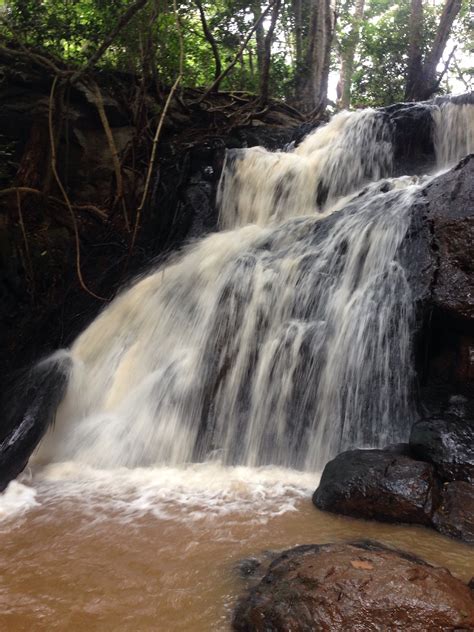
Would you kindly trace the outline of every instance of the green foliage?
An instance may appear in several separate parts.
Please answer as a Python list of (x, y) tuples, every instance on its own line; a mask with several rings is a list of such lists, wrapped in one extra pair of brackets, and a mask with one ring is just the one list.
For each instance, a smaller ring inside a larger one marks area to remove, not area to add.
[[(403, 100), (408, 62), (408, 43), (410, 20), (410, 0), (401, 0), (396, 3), (391, 0), (369, 0), (362, 27), (353, 78), (353, 102), (355, 106), (380, 106)], [(439, 2), (435, 4), (425, 2), (423, 6), (424, 16), (423, 24), (424, 28), (421, 50), (424, 56), (433, 44), (443, 4)], [(464, 40), (468, 31), (465, 13), (468, 2), (464, 2), (464, 11), (455, 23), (451, 37), (459, 42)], [(443, 85), (439, 88), (443, 90)]]
[[(0, 16), (5, 20), (0, 25), (0, 37), (19, 40), (25, 45), (53, 54), (72, 66), (81, 66), (105, 39), (126, 9), (130, 6), (132, 0), (0, 0)], [(407, 67), (410, 0), (366, 0), (365, 16), (361, 24), (360, 39), (357, 47), (352, 85), (353, 102), (355, 106), (374, 106), (387, 104), (403, 98)], [(172, 0), (149, 0), (118, 35), (99, 62), (99, 66), (145, 75), (164, 85), (172, 84), (178, 74), (180, 43)], [(253, 6), (263, 11), (267, 5), (256, 0), (251, 4), (238, 0), (204, 0), (203, 5), (208, 25), (216, 41), (223, 68), (232, 61), (242, 41), (256, 19)], [(195, 0), (178, 0), (178, 9), (184, 40), (184, 84), (190, 86), (206, 86), (213, 82), (215, 71), (214, 55), (204, 33)], [(270, 92), (274, 97), (292, 99), (297, 71), (296, 65), (294, 5), (296, 0), (283, 0), (272, 46)], [(252, 37), (234, 69), (221, 84), (221, 89), (238, 89), (258, 93), (259, 81), (256, 38)], [(337, 0), (338, 26), (332, 61), (332, 72), (339, 72), (339, 53), (350, 44), (355, 0)], [(459, 42), (457, 67), (453, 74), (465, 76), (465, 61), (469, 48), (466, 35), (470, 27), (469, 0), (464, 0), (463, 10), (453, 29), (453, 38)], [(433, 40), (443, 2), (425, 2), (422, 49), (426, 52)], [(301, 0), (303, 16), (308, 12), (312, 0)], [(303, 20), (303, 39), (308, 28), (307, 20)], [(264, 23), (264, 29), (268, 28), (268, 18)]]
[(354, 86), (353, 95), (354, 102), (361, 105), (386, 105), (403, 99), (406, 69), (408, 58), (408, 24), (410, 13), (409, 2), (405, 1), (395, 6), (389, 1), (378, 0), (370, 5), (367, 17), (362, 26), (358, 56), (358, 62), (355, 68), (353, 82)]
[(127, 3), (122, 0), (81, 0), (77, 2), (73, 0), (20, 0), (6, 3), (6, 12), (4, 16), (12, 26), (14, 34), (19, 36), (24, 44), (43, 49), (61, 57), (65, 60), (79, 63), (85, 60), (92, 49), (100, 43), (110, 28), (111, 24), (115, 22)]

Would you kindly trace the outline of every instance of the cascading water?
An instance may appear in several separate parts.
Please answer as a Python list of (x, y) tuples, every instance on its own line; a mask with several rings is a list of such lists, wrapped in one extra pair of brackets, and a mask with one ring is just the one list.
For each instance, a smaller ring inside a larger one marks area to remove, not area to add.
[(391, 174), (393, 159), (390, 128), (384, 115), (373, 110), (365, 110), (360, 112), (352, 113), (345, 111), (335, 116), (329, 124), (318, 129), (307, 137), (302, 144), (291, 152), (269, 152), (260, 147), (229, 152), (218, 197), (221, 227), (226, 229), (251, 223), (263, 225), (290, 217), (310, 215), (334, 203), (336, 199), (356, 190), (368, 181), (377, 180)]
[(229, 151), (219, 190), (221, 231), (191, 245), (168, 264), (142, 278), (113, 301), (68, 350), (59, 351), (28, 371), (2, 415), (10, 433), (0, 439), (0, 485), (18, 472), (59, 406), (55, 420), (23, 474), (0, 495), (1, 556), (0, 630), (178, 630), (182, 632), (221, 632), (229, 628), (229, 614), (243, 586), (235, 570), (251, 571), (260, 552), (283, 550), (298, 544), (369, 538), (400, 548), (450, 570), (469, 582), (474, 557), (465, 545), (420, 528), (359, 521), (316, 510), (309, 499), (318, 483), (318, 471), (335, 452), (353, 446), (376, 446), (406, 438), (411, 418), (411, 342), (414, 313), (410, 288), (404, 267), (420, 243), (409, 239), (420, 218), (412, 215), (425, 180), (414, 176), (389, 177), (400, 172), (400, 143), (414, 130), (397, 127), (407, 111), (422, 115), (423, 134), (428, 133), (431, 113), (438, 170), (448, 167), (474, 148), (471, 132), (473, 107), (445, 102), (402, 108), (400, 120), (385, 112), (342, 113), (307, 137), (298, 148), (273, 154), (261, 149)]
[(461, 104), (457, 105), (449, 102), (445, 102), (438, 107), (433, 108), (432, 115), (435, 124), (434, 129), (434, 142), (437, 164), (440, 169), (452, 166), (463, 157), (474, 151), (474, 108), (472, 104)]
[[(376, 446), (404, 438), (411, 420), (410, 389), (412, 377), (410, 339), (412, 312), (410, 290), (398, 255), (410, 221), (409, 210), (422, 185), (416, 177), (388, 178), (393, 166), (390, 123), (380, 112), (370, 111), (342, 113), (307, 137), (299, 147), (291, 151), (271, 153), (259, 148), (229, 153), (219, 189), (220, 224), (227, 231), (214, 234), (190, 246), (181, 257), (142, 279), (118, 297), (77, 340), (70, 351), (72, 366), (67, 393), (58, 411), (55, 425), (43, 441), (35, 458), (40, 462), (76, 461), (97, 467), (176, 465), (215, 459), (228, 464), (258, 465), (271, 464), (316, 471), (337, 451), (353, 446)], [(459, 131), (449, 143), (440, 128), (462, 128), (463, 117), (471, 116), (472, 107), (447, 104), (433, 109), (438, 164), (450, 163), (473, 146)]]

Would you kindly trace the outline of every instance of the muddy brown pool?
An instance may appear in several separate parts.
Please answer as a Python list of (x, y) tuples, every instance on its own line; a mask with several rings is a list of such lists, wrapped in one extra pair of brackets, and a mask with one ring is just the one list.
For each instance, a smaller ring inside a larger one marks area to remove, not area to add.
[[(263, 475), (250, 472), (222, 480), (224, 468), (215, 472), (191, 471), (176, 482), (176, 472), (154, 477), (142, 471), (144, 480), (129, 482), (123, 473), (92, 481), (70, 472), (27, 481), (8, 492), (17, 497), (19, 508), (9, 514), (5, 510), (0, 527), (0, 630), (9, 632), (32, 631), (179, 631), (202, 632), (230, 629), (230, 615), (237, 596), (245, 589), (245, 580), (240, 577), (235, 565), (244, 558), (307, 543), (319, 543), (349, 539), (372, 538), (417, 554), (433, 564), (445, 566), (460, 579), (469, 580), (474, 570), (474, 551), (467, 546), (423, 528), (379, 524), (330, 515), (316, 510), (311, 503), (308, 474), (300, 483), (296, 478), (288, 484), (281, 471)], [(194, 485), (193, 474), (199, 479)], [(34, 489), (34, 499), (28, 495)]]

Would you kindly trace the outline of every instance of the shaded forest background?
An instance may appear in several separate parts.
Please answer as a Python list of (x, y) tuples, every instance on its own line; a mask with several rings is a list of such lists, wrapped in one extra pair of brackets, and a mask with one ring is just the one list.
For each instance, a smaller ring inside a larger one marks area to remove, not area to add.
[[(214, 227), (212, 200), (225, 148), (263, 144), (273, 148), (299, 138), (338, 109), (385, 106), (402, 100), (417, 101), (453, 91), (462, 93), (472, 89), (472, 28), (469, 0), (273, 0), (245, 3), (233, 0), (0, 0), (0, 349), (0, 374), (23, 363), (20, 340), (47, 339), (52, 348), (69, 343), (71, 336), (138, 270), (143, 269), (153, 257)], [(41, 353), (46, 347), (40, 342), (32, 355)], [(197, 213), (202, 227), (192, 228)]]
[(263, 5), (260, 1), (219, 0), (215, 3), (198, 0), (135, 0), (7, 0), (0, 4), (0, 36), (4, 46), (22, 46), (59, 59), (70, 67), (114, 69), (140, 76), (153, 83), (159, 96), (181, 76), (181, 85), (190, 87), (205, 86), (213, 90), (239, 90), (259, 95), (264, 102), (269, 96), (285, 100), (304, 112), (321, 111), (327, 104), (328, 77), (338, 76), (337, 105), (344, 107), (379, 106), (407, 99), (425, 99), (435, 92), (449, 92), (455, 87), (472, 88), (472, 18), (469, 0), (271, 0)]

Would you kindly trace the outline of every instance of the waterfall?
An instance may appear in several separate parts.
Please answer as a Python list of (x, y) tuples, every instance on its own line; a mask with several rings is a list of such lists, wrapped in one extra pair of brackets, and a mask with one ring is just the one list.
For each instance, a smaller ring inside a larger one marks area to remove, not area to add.
[(462, 158), (470, 153), (474, 152), (474, 108), (472, 104), (463, 104), (457, 105), (448, 101), (443, 103), (433, 109), (432, 114), (435, 125), (434, 141), (437, 164), (440, 169), (452, 166)]
[[(298, 148), (272, 153), (261, 148), (229, 151), (218, 194), (221, 231), (193, 244), (165, 266), (145, 276), (116, 298), (78, 338), (70, 350), (72, 366), (67, 392), (57, 411), (56, 421), (34, 457), (40, 462), (76, 461), (97, 467), (173, 465), (209, 460), (253, 466), (271, 464), (315, 471), (339, 450), (355, 446), (376, 446), (405, 438), (413, 416), (410, 398), (412, 375), (411, 349), (412, 301), (400, 254), (410, 221), (410, 209), (424, 182), (415, 177), (390, 178), (393, 162), (390, 122), (381, 112), (368, 110), (354, 113), (343, 112), (309, 135)], [(447, 106), (433, 109), (434, 135), (439, 165), (451, 163), (467, 147), (462, 131), (463, 115)], [(446, 119), (455, 132), (443, 132)]]
[(218, 197), (220, 209), (220, 226), (225, 229), (252, 223), (263, 225), (289, 217), (311, 215), (331, 205), (338, 198), (361, 187), (362, 183), (388, 176), (392, 170), (393, 156), (390, 127), (384, 114), (371, 109), (352, 113), (344, 111), (333, 117), (330, 123), (318, 129), (307, 137), (293, 152), (269, 152), (260, 147), (244, 150), (233, 150), (228, 152)]

